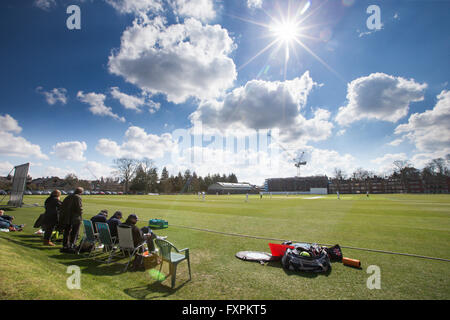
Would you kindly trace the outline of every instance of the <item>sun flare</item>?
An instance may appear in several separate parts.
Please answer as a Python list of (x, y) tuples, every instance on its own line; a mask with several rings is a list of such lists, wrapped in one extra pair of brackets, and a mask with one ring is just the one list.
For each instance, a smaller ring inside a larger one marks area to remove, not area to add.
[(298, 36), (298, 28), (297, 24), (290, 21), (285, 21), (287, 22), (282, 22), (276, 23), (270, 28), (272, 33), (275, 38), (281, 41), (286, 42), (290, 42), (297, 38)]

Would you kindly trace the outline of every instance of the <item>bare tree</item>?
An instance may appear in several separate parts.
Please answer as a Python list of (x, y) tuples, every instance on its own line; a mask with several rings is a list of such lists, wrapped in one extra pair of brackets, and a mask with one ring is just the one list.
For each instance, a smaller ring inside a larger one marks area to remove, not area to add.
[(407, 160), (395, 160), (393, 163), (395, 172), (400, 173), (400, 175), (403, 170), (404, 169), (411, 166), (411, 163)]
[(335, 179), (339, 180), (343, 180), (345, 177), (345, 173), (339, 168), (334, 168), (334, 173)]
[(123, 180), (125, 184), (125, 192), (128, 192), (129, 188), (129, 184), (132, 179), (134, 175), (136, 170), (137, 164), (136, 160), (128, 158), (119, 158), (114, 160), (114, 164), (115, 164), (117, 170), (113, 172), (115, 173), (114, 174)]

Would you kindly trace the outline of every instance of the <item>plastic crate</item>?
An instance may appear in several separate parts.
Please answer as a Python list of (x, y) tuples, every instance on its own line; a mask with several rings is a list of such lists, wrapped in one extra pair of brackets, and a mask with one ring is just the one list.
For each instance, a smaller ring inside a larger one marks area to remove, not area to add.
[(161, 219), (150, 219), (149, 222), (149, 227), (154, 228), (162, 229), (163, 228), (168, 228), (168, 221)]

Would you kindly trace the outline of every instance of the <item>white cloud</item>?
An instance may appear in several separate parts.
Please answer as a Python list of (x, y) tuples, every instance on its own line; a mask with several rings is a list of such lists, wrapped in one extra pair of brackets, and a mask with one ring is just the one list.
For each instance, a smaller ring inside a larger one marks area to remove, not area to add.
[(163, 10), (162, 1), (158, 0), (106, 0), (106, 2), (119, 12), (123, 14), (127, 13), (140, 14), (138, 13), (159, 12)]
[(388, 143), (389, 146), (397, 146), (401, 144), (404, 140), (403, 138), (398, 138), (400, 139), (396, 139)]
[(0, 176), (6, 176), (14, 167), (14, 165), (7, 161), (3, 162), (0, 162)]
[(61, 168), (53, 166), (48, 166), (43, 170), (42, 177), (50, 177), (55, 176), (60, 178), (64, 178), (66, 175), (70, 174), (74, 174), (78, 177), (76, 170), (72, 168)]
[(147, 134), (143, 128), (133, 126), (128, 128), (125, 134), (124, 141), (121, 145), (114, 141), (107, 139), (100, 139), (96, 147), (97, 151), (106, 156), (117, 158), (120, 157), (125, 157), (137, 159), (141, 159), (146, 157), (152, 159), (162, 158), (165, 152), (172, 150), (175, 144), (174, 143), (171, 134), (167, 133), (161, 135)]
[(247, 6), (250, 8), (261, 8), (262, 6), (263, 0), (247, 0)]
[(94, 161), (87, 161), (83, 168), (86, 179), (91, 180), (96, 179), (100, 179), (100, 177), (111, 177), (113, 170), (114, 172), (114, 168), (111, 167), (102, 163), (101, 163)]
[(15, 136), (9, 132), (4, 132), (0, 131), (0, 155), (5, 156), (13, 156), (25, 158), (32, 157), (36, 157), (42, 159), (48, 159), (48, 157), (42, 153), (39, 146), (31, 143), (22, 137), (18, 136)]
[(16, 120), (8, 114), (4, 116), (0, 116), (0, 155), (5, 156), (30, 157), (35, 157), (43, 159), (47, 159), (48, 157), (42, 153), (39, 146), (31, 143), (22, 137), (13, 135), (16, 133), (20, 133), (22, 129)]
[(154, 113), (160, 109), (160, 104), (155, 102), (151, 100), (146, 101), (145, 94), (139, 97), (126, 94), (120, 91), (119, 87), (111, 87), (111, 94), (115, 99), (119, 100), (122, 105), (127, 109), (134, 110), (141, 113), (143, 106), (148, 106), (149, 113)]
[(183, 103), (190, 97), (205, 99), (215, 98), (231, 87), (237, 76), (235, 65), (232, 59), (228, 56), (235, 46), (227, 31), (219, 25), (203, 25), (198, 21), (192, 18), (188, 19), (182, 24), (175, 24), (166, 27), (162, 18), (158, 17), (153, 20), (143, 23), (135, 20), (132, 26), (126, 29), (122, 35), (120, 50), (113, 52), (109, 59), (109, 71), (116, 75), (123, 76), (125, 80), (152, 94), (161, 93), (167, 95), (167, 100), (176, 103)]
[(408, 160), (407, 154), (403, 153), (398, 153), (392, 154), (388, 153), (381, 157), (376, 158), (370, 161), (372, 163), (378, 166), (377, 167), (378, 172), (383, 173), (387, 173), (392, 172), (394, 168), (393, 163), (394, 161), (399, 160)]
[(225, 96), (223, 101), (211, 100), (202, 102), (196, 111), (189, 116), (193, 123), (201, 122), (204, 127), (221, 130), (232, 129), (240, 131), (278, 128), (283, 141), (301, 140), (305, 143), (310, 140), (317, 141), (325, 139), (331, 135), (332, 123), (328, 121), (330, 116), (329, 111), (320, 108), (315, 110), (313, 118), (307, 119), (299, 113), (306, 104), (308, 95), (316, 84), (306, 71), (300, 78), (284, 81), (275, 81), (251, 80), (242, 87), (236, 88)]
[(112, 112), (112, 108), (105, 106), (104, 102), (107, 97), (103, 94), (98, 94), (93, 92), (85, 94), (80, 90), (77, 95), (78, 99), (83, 102), (88, 104), (91, 106), (89, 109), (94, 115), (107, 116), (111, 117), (121, 122), (125, 122), (125, 117), (120, 117), (116, 114)]
[(18, 124), (17, 120), (16, 120), (8, 114), (5, 114), (5, 116), (1, 116), (0, 114), (0, 132), (12, 132), (19, 133), (23, 130), (22, 129)]
[(173, 9), (175, 15), (183, 17), (191, 17), (204, 22), (214, 19), (216, 15), (216, 13), (214, 9), (214, 5), (213, 0), (168, 0), (169, 3)]
[(396, 77), (382, 73), (374, 73), (368, 76), (359, 78), (354, 80), (348, 84), (347, 95), (348, 104), (339, 108), (339, 111), (336, 120), (340, 125), (348, 125), (353, 122), (363, 119), (373, 119), (392, 122), (396, 122), (408, 114), (410, 103), (424, 100), (423, 93), (428, 84), (419, 84), (412, 79), (408, 80), (401, 77)]
[(112, 87), (111, 90), (111, 94), (115, 99), (119, 100), (122, 105), (127, 109), (129, 109), (134, 110), (139, 112), (141, 111), (140, 107), (144, 105), (145, 105), (145, 97), (139, 97), (130, 95), (120, 92), (119, 88), (117, 87)]
[(53, 7), (56, 5), (56, 0), (35, 0), (33, 4), (37, 7), (43, 10), (48, 11)]
[(43, 91), (43, 87), (37, 87), (36, 90), (39, 93), (45, 96), (45, 98), (48, 104), (53, 105), (58, 102), (62, 104), (66, 104), (67, 103), (67, 99), (66, 95), (67, 91), (65, 88), (55, 88), (49, 91)]
[(407, 138), (413, 143), (419, 151), (426, 152), (434, 152), (439, 151), (449, 153), (450, 151), (450, 91), (443, 90), (437, 97), (437, 102), (433, 109), (424, 111), (423, 113), (415, 113), (411, 115), (407, 123), (399, 125), (395, 130), (395, 134), (403, 134), (403, 137)]
[(59, 158), (64, 160), (79, 161), (85, 161), (84, 153), (87, 149), (87, 146), (85, 142), (73, 141), (68, 142), (60, 142), (53, 146), (53, 150), (52, 154), (55, 154)]

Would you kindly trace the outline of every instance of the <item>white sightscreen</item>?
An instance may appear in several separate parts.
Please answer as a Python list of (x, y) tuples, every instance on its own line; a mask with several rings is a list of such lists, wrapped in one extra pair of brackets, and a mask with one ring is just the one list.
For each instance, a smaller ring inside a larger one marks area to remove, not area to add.
[(21, 207), (23, 202), (23, 195), (26, 184), (28, 173), (29, 167), (29, 163), (24, 164), (15, 167), (15, 171), (13, 179), (11, 192), (10, 197), (8, 204), (9, 205), (17, 207)]

